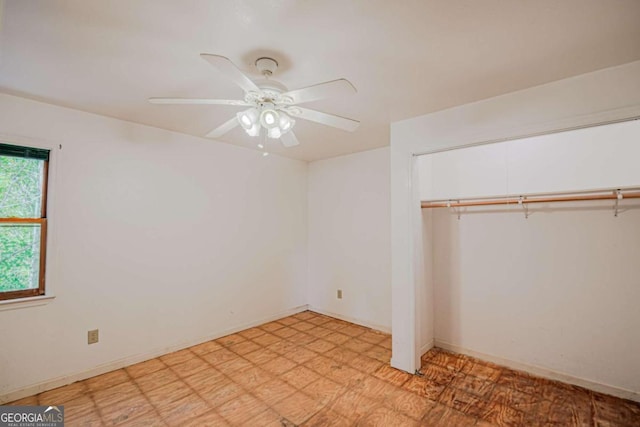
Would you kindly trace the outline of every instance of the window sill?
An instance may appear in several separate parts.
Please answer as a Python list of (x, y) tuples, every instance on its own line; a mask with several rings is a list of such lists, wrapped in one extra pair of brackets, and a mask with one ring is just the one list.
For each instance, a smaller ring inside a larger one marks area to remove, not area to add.
[(17, 299), (7, 300), (0, 300), (0, 311), (4, 311), (25, 308), (38, 306), (45, 305), (51, 302), (56, 297), (53, 295), (41, 295), (43, 296), (30, 297)]

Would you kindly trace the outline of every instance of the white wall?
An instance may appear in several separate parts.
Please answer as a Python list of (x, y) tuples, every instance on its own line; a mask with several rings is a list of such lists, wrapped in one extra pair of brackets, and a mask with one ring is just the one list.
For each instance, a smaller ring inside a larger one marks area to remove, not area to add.
[(638, 337), (640, 289), (637, 282), (640, 275), (640, 203), (629, 200), (622, 203), (635, 206), (614, 217), (611, 202), (585, 202), (573, 205), (555, 204), (542, 209), (535, 208), (527, 220), (517, 206), (510, 212), (472, 209), (472, 213), (463, 214), (460, 220), (447, 209), (433, 209), (429, 212), (433, 217), (433, 274), (435, 286), (435, 331), (436, 345), (507, 362), (544, 374), (548, 371), (562, 374), (561, 378), (604, 391), (635, 399), (640, 398), (640, 341)]
[(417, 352), (416, 357), (420, 357), (435, 345), (435, 324), (434, 299), (435, 285), (433, 273), (433, 254), (436, 249), (433, 237), (433, 219), (430, 211), (424, 210), (418, 220), (417, 228), (421, 229), (422, 235), (422, 239), (415, 239), (414, 258), (414, 264), (416, 269), (415, 284), (415, 289), (416, 301), (415, 305), (416, 317), (416, 348)]
[[(391, 322), (389, 183), (389, 148), (383, 148), (309, 163), (308, 181), (309, 301), (311, 308), (383, 330), (390, 330)], [(343, 299), (336, 299), (336, 289), (343, 289)]]
[(411, 372), (419, 365), (419, 341), (417, 337), (415, 304), (416, 296), (414, 256), (416, 240), (423, 237), (416, 218), (421, 218), (418, 198), (414, 197), (412, 178), (412, 158), (414, 154), (434, 151), (443, 148), (510, 139), (626, 118), (640, 116), (640, 61), (630, 63), (578, 76), (395, 123), (391, 124), (391, 192), (392, 284), (393, 366)]
[[(55, 199), (50, 210), (53, 249), (50, 253), (47, 286), (57, 297), (49, 304), (0, 312), (0, 396), (61, 377), (92, 371), (97, 367), (111, 367), (219, 335), (227, 331), (279, 315), (306, 304), (307, 244), (307, 164), (275, 156), (263, 158), (261, 153), (211, 141), (0, 94), (0, 132), (5, 142), (30, 142), (57, 147), (52, 164), (56, 174), (51, 186)], [(100, 328), (100, 343), (90, 346), (86, 344), (87, 329)]]
[(640, 169), (637, 162), (640, 157), (640, 119), (624, 122), (497, 143), (435, 153), (418, 157), (420, 200), (451, 200), (469, 198), (610, 189), (640, 186)]

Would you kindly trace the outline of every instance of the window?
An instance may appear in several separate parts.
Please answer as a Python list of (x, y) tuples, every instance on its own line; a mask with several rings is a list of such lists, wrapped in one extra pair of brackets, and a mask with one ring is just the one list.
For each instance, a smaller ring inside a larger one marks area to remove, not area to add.
[(0, 300), (14, 299), (41, 295), (45, 294), (45, 270), (47, 219), (46, 211), (49, 150), (3, 144), (0, 144)]

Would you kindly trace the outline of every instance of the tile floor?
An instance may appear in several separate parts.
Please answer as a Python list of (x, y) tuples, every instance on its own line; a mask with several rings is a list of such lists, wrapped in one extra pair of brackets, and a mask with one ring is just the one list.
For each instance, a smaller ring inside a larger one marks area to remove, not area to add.
[(410, 375), (389, 367), (391, 336), (356, 325), (307, 311), (180, 351), (14, 402), (18, 404), (64, 405), (68, 426), (126, 425), (131, 426), (405, 426), (489, 426), (494, 425), (517, 426), (640, 426), (640, 404), (615, 398), (572, 386), (535, 377), (465, 356), (434, 349), (423, 356), (422, 377)]

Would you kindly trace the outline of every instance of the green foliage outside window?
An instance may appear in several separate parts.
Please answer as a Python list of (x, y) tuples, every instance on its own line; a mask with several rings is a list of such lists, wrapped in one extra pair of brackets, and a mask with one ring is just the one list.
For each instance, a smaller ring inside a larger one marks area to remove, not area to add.
[[(4, 223), (0, 221), (0, 292), (37, 288), (39, 279), (40, 241), (40, 224), (28, 224)], [(0, 155), (0, 218), (39, 218), (41, 214), (43, 171), (44, 161), (35, 159), (5, 156)]]

